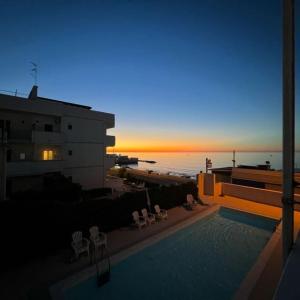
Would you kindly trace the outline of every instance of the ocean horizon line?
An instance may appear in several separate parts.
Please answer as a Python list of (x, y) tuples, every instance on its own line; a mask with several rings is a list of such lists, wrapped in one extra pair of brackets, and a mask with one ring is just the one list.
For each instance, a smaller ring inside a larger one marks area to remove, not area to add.
[[(204, 150), (198, 151), (154, 151), (145, 151), (137, 150), (133, 150), (131, 151), (107, 151), (107, 153), (116, 153), (114, 154), (121, 153), (231, 153), (234, 151), (237, 153), (281, 153), (284, 151), (280, 150), (240, 150), (242, 151), (234, 150), (227, 150), (221, 151), (216, 150), (212, 151), (202, 151)], [(296, 153), (300, 152), (300, 150), (295, 150)]]

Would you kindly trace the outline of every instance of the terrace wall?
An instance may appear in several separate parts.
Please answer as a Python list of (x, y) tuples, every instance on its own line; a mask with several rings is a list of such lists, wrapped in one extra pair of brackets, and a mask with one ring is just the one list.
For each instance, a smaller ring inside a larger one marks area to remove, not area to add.
[[(216, 178), (214, 174), (202, 173), (198, 175), (198, 195), (200, 199), (202, 195), (217, 196), (229, 196), (243, 199), (274, 206), (278, 207), (282, 207), (282, 201), (281, 203), (282, 196), (282, 192), (280, 191), (264, 189), (257, 188), (235, 184), (220, 182), (216, 182)], [(300, 201), (300, 194), (295, 194), (295, 201)], [(300, 211), (300, 205), (295, 203), (295, 209)], [(211, 187), (213, 184), (213, 190)]]
[[(222, 183), (222, 187), (219, 194), (240, 198), (257, 202), (278, 207), (282, 207), (282, 201), (281, 203), (282, 196), (282, 192), (278, 191), (249, 187), (238, 185), (226, 183)], [(295, 193), (295, 201), (300, 201), (300, 195)], [(295, 208), (296, 210), (300, 210), (300, 205), (296, 203)]]

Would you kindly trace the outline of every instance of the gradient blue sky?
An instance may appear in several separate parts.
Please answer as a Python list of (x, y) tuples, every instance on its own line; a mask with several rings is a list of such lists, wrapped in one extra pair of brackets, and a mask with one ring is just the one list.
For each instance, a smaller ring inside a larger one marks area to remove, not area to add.
[[(109, 133), (116, 135), (118, 149), (125, 150), (281, 150), (281, 116), (282, 106), (281, 85), (282, 0), (250, 0), (144, 1), (138, 0), (120, 1), (4, 1), (0, 0), (1, 71), (0, 76), (0, 89), (29, 92), (33, 82), (30, 72), (30, 60), (39, 64), (38, 87), (41, 96), (86, 104), (97, 110), (114, 113), (116, 117), (116, 128)], [(299, 37), (300, 21), (299, 0), (296, 0), (297, 33)], [(296, 128), (300, 128), (298, 119)], [(300, 67), (298, 61), (297, 74)], [(297, 105), (298, 116), (300, 111)]]

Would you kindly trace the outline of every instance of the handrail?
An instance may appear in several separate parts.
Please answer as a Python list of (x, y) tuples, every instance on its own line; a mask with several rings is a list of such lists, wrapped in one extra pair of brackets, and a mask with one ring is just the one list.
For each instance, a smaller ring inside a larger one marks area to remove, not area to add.
[[(100, 287), (109, 282), (111, 277), (110, 275), (111, 267), (110, 257), (107, 251), (106, 247), (102, 246), (101, 249), (101, 256), (99, 260), (97, 257), (97, 251), (96, 246), (94, 249), (93, 256), (91, 259), (95, 261), (97, 277), (97, 283), (98, 287)], [(108, 264), (108, 269), (103, 272), (100, 271), (99, 267), (99, 263), (104, 262), (104, 260), (106, 260)], [(105, 251), (107, 252), (105, 256)]]

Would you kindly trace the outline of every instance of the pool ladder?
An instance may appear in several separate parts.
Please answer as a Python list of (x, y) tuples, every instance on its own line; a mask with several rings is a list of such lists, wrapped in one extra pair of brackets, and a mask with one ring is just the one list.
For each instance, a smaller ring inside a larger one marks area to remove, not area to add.
[[(111, 274), (111, 267), (110, 258), (106, 247), (102, 246), (100, 251), (98, 251), (95, 247), (94, 249), (92, 257), (92, 264), (94, 261), (96, 268), (96, 275), (98, 288), (104, 285), (110, 281), (111, 277), (110, 272)], [(98, 252), (100, 252), (100, 257), (98, 257)]]

